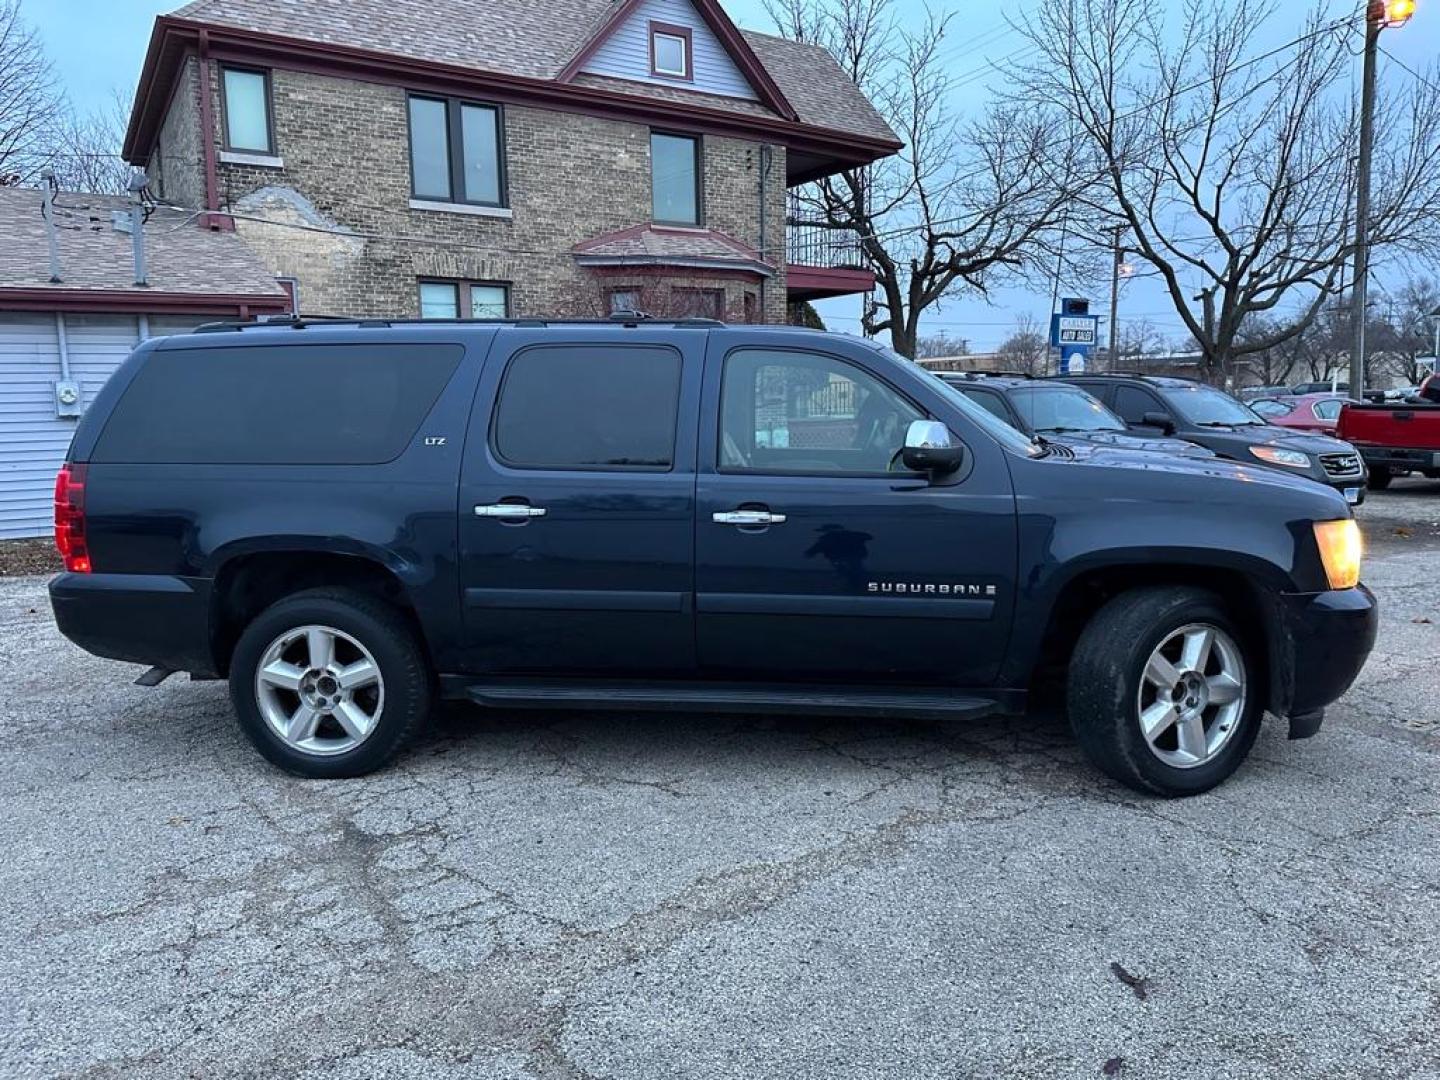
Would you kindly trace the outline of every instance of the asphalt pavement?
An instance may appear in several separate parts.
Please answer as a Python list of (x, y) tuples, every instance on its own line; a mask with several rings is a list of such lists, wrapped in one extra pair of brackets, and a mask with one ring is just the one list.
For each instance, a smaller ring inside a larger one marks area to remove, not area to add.
[(1365, 577), (1383, 601), (1382, 636), (1368, 668), (1313, 741), (1287, 743), (1282, 724), (1268, 723), (1249, 764), (1217, 792), (1167, 803), (1121, 790), (1085, 764), (1058, 718), (940, 724), (719, 716), (510, 714), (451, 709), (397, 766), (363, 781), (301, 782), (270, 769), (237, 734), (223, 685), (172, 680), (150, 691), (129, 685), (139, 669), (88, 657), (57, 636), (39, 579), (0, 580), (0, 1076), (303, 1078), (307, 1080), (813, 1077), (836, 1080), (1020, 1077), (1440, 1077), (1440, 483), (1401, 481), (1360, 510), (1372, 551)]

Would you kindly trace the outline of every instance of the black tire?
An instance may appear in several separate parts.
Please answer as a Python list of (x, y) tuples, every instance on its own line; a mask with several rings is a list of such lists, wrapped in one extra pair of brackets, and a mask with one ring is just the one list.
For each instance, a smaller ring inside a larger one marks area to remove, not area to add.
[[(1128, 591), (1106, 603), (1083, 630), (1072, 655), (1067, 676), (1067, 706), (1070, 723), (1082, 748), (1099, 768), (1114, 779), (1138, 791), (1169, 797), (1181, 797), (1208, 791), (1229, 777), (1249, 754), (1262, 723), (1264, 670), (1256, 644), (1238, 629), (1216, 596), (1203, 590), (1179, 587), (1150, 587)], [(1236, 644), (1244, 670), (1244, 699), (1234, 731), (1212, 759), (1189, 769), (1162, 762), (1146, 741), (1141, 729), (1139, 698), (1142, 678), (1151, 655), (1177, 629), (1199, 623), (1219, 628)]]
[[(232, 655), (229, 680), (231, 696), (242, 730), (267, 761), (291, 773), (309, 778), (345, 778), (363, 776), (386, 765), (418, 734), (428, 717), (432, 702), (432, 677), (426, 657), (414, 630), (398, 610), (376, 597), (354, 589), (322, 588), (296, 593), (269, 606), (244, 629)], [(257, 668), (266, 648), (289, 630), (314, 624), (335, 628), (367, 648), (379, 669), (385, 697), (369, 734), (352, 749), (326, 756), (307, 752), (287, 744), (263, 717), (256, 689)]]
[(1389, 468), (1384, 466), (1373, 466), (1370, 471), (1368, 482), (1368, 487), (1373, 490), (1384, 490), (1389, 487), (1393, 479), (1393, 474)]

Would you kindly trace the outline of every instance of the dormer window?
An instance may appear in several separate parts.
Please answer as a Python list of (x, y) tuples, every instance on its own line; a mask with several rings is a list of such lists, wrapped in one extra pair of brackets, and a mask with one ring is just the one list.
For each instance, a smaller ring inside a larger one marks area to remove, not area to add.
[(693, 58), (691, 29), (685, 27), (652, 21), (649, 25), (650, 41), (650, 74), (657, 77), (687, 80), (693, 80)]

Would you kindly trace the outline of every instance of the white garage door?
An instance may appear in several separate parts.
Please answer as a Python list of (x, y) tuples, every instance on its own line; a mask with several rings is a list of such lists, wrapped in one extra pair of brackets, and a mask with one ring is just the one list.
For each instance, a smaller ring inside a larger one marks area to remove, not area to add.
[[(54, 383), (61, 378), (59, 335), (61, 323), (53, 313), (0, 313), (0, 538), (44, 536), (53, 530), (53, 479), (65, 457), (77, 420), (56, 417)], [(206, 319), (96, 315), (69, 315), (62, 318), (72, 379), (81, 383), (82, 404), (88, 406), (110, 375), (141, 338), (142, 329), (151, 336), (186, 331)]]

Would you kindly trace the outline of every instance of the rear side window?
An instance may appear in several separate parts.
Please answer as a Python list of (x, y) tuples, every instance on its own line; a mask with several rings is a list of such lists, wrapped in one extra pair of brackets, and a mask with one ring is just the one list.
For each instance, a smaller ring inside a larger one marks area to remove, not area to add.
[(402, 453), (460, 363), (464, 348), (457, 344), (395, 345), (349, 344), (234, 347), (164, 350), (151, 353), (107, 420), (91, 459), (98, 463), (183, 464), (377, 464), (391, 461)]
[(517, 467), (552, 469), (668, 469), (673, 465), (682, 360), (678, 352), (667, 347), (563, 345), (523, 349), (511, 359), (503, 379), (493, 425), (493, 447), (500, 460)]

